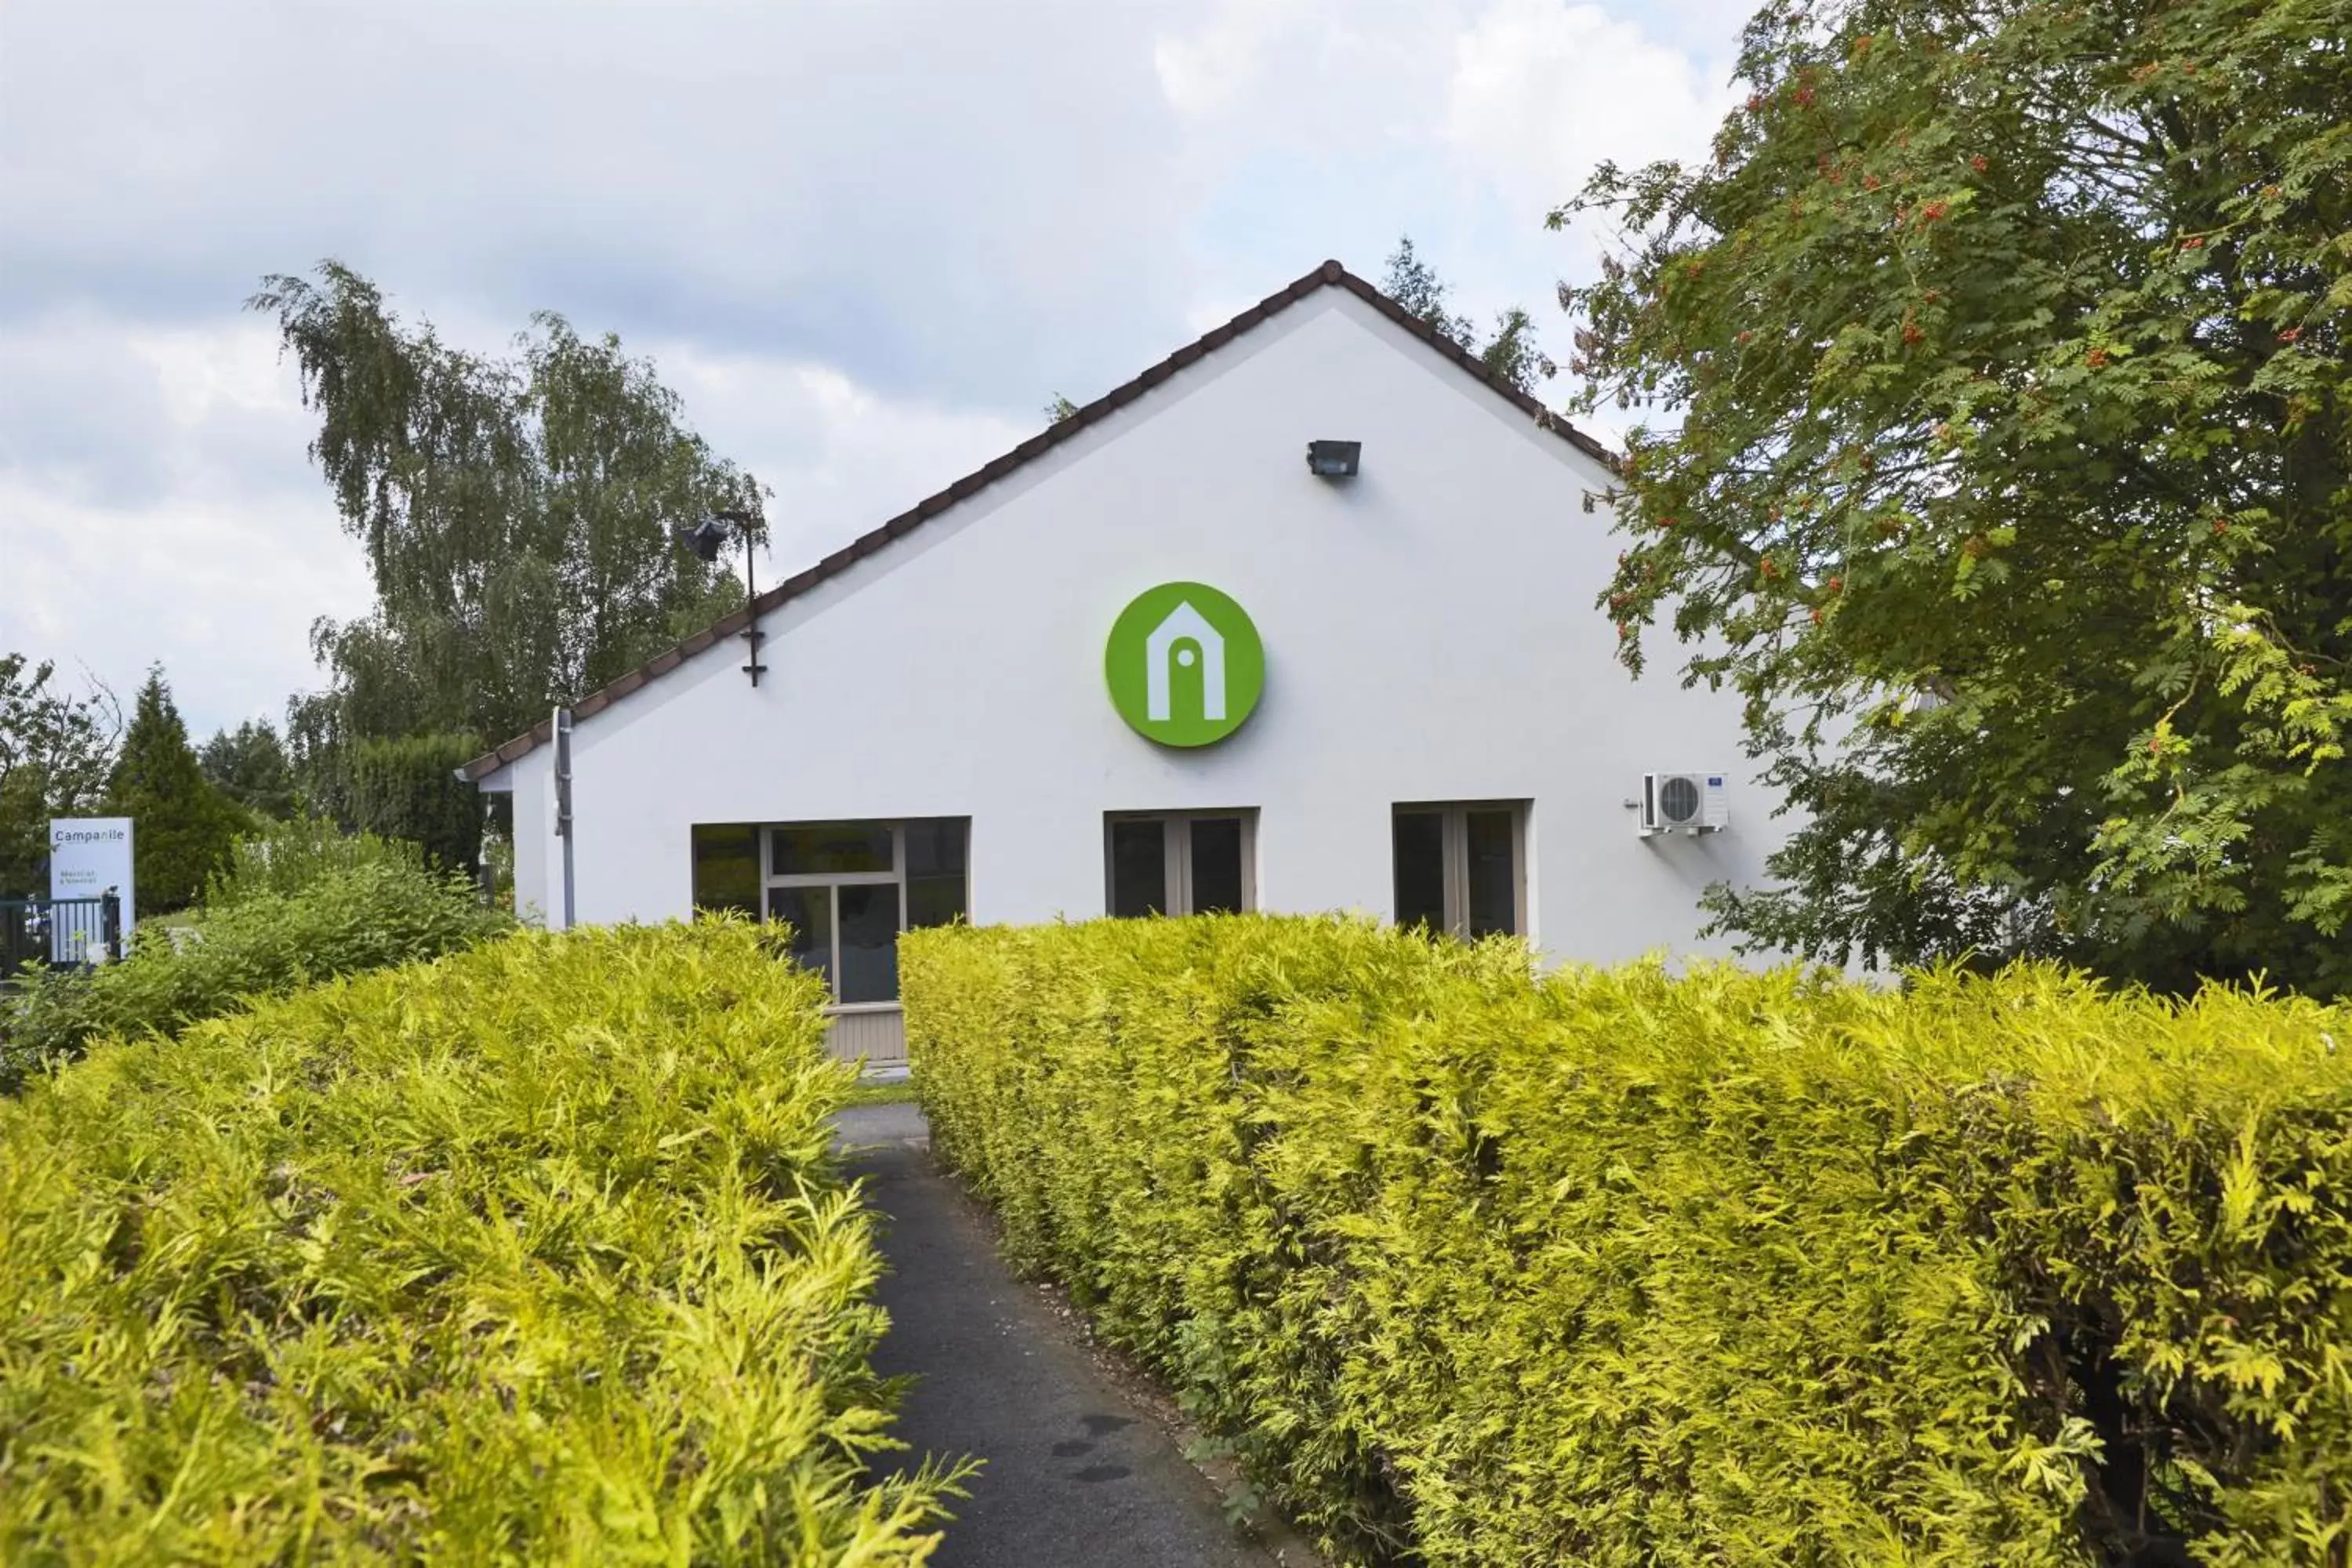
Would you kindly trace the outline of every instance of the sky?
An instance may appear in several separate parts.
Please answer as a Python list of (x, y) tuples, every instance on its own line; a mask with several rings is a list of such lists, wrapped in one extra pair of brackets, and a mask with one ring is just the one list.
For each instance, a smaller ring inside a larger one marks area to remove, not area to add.
[(282, 713), (288, 694), (317, 685), (310, 626), (366, 613), (366, 566), (305, 450), (315, 425), (267, 321), (241, 308), (263, 276), (341, 259), (457, 343), (494, 353), (541, 309), (651, 357), (711, 446), (769, 485), (772, 582), (1027, 437), (1057, 393), (1083, 403), (1332, 256), (1373, 279), (1403, 233), (1478, 319), (1524, 303), (1563, 363), (1569, 324), (1552, 301), (1557, 281), (1590, 277), (1603, 234), (1543, 226), (1598, 162), (1698, 156), (1734, 95), (1729, 67), (1748, 7), (1717, 0), (0, 0), (0, 652), (19, 651), (129, 692), (160, 661), (193, 733)]

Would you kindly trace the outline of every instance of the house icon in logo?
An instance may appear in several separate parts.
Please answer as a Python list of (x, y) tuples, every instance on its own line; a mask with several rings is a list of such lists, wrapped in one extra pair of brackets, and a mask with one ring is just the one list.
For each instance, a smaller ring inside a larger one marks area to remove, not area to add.
[[(1103, 668), (1109, 696), (1118, 713), (1138, 734), (1160, 746), (1185, 748), (1211, 745), (1231, 734), (1250, 717), (1263, 692), (1265, 671), (1265, 647), (1249, 616), (1230, 595), (1209, 584), (1181, 580), (1161, 584), (1139, 595), (1118, 614), (1105, 645)], [(1197, 702), (1192, 696), (1192, 679), (1197, 674), (1201, 687)]]
[[(1165, 723), (1172, 718), (1171, 689), (1173, 666), (1192, 666), (1196, 649), (1202, 667), (1202, 716), (1209, 722), (1222, 722), (1226, 716), (1225, 639), (1189, 601), (1179, 603), (1147, 637), (1145, 647), (1148, 721)], [(1176, 646), (1189, 641), (1193, 647)]]

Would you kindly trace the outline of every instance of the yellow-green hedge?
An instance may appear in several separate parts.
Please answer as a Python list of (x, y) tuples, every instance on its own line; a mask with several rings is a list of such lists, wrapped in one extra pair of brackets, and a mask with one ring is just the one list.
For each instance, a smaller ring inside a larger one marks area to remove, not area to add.
[(753, 927), (717, 924), (555, 936), (525, 932), (453, 957), (328, 984), (163, 1038), (107, 1043), (0, 1110), (0, 1560), (12, 1563), (415, 1562), (916, 1564), (929, 1556), (944, 1477), (877, 1484), (864, 1466), (887, 1440), (890, 1392), (866, 1363), (883, 1319), (868, 1297), (879, 1267), (867, 1220), (831, 1163), (825, 1119), (849, 1086), (821, 1049), (819, 981), (780, 962)]
[(1571, 971), (1538, 980), (1516, 945), (1465, 949), (1350, 921), (1216, 918), (916, 933), (902, 958), (910, 1048), (936, 1147), (996, 1206), (1016, 1258), (1063, 1280), (1105, 1335), (1157, 1367), (1292, 1511), (1349, 1560), (1442, 1564), (2146, 1563), (2335, 1564), (2352, 1559), (2352, 1014), (2222, 990), (2179, 1006), (2037, 968), (1988, 981), (1932, 974), (1897, 994), (1790, 972)]

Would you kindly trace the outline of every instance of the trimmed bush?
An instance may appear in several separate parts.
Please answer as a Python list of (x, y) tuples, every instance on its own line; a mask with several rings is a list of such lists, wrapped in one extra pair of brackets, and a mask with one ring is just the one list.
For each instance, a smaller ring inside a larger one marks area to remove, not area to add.
[(177, 928), (142, 928), (124, 961), (86, 972), (33, 970), (0, 1003), (0, 1089), (11, 1089), (45, 1064), (68, 1059), (89, 1040), (100, 1036), (174, 1032), (188, 1023), (229, 1012), (257, 995), (284, 993), (318, 980), (436, 956), (512, 928), (512, 917), (482, 905), (467, 882), (393, 859), (323, 874), (297, 894), (253, 892)]
[(1015, 1260), (1062, 1280), (1104, 1336), (1156, 1369), (1291, 1513), (1349, 1562), (1449, 1564), (2333, 1564), (2352, 1554), (2352, 1011), (2219, 988), (2179, 1005), (2042, 968), (1986, 979), (1932, 973), (1895, 993), (1793, 972), (1575, 970), (1538, 979), (1517, 945), (1457, 946), (1349, 921), (1223, 918), (910, 933), (901, 952), (909, 1046), (937, 1151), (995, 1205)]
[(831, 1163), (827, 1121), (855, 1073), (824, 1058), (820, 981), (779, 961), (751, 926), (713, 923), (554, 936), (528, 932), (437, 962), (344, 980), (187, 1029), (177, 1041), (108, 1042), (0, 1111), (0, 1561), (43, 1562), (918, 1564), (929, 1555), (949, 1475), (870, 1481), (865, 1463), (886, 1448), (891, 1390), (867, 1365), (884, 1315), (869, 1300), (879, 1265), (867, 1219)]
[(342, 790), (351, 818), (357, 828), (378, 837), (416, 842), (435, 865), (472, 878), (478, 869), (486, 808), (484, 797), (473, 784), (458, 778), (455, 772), (482, 750), (474, 737), (462, 731), (360, 740), (350, 745)]

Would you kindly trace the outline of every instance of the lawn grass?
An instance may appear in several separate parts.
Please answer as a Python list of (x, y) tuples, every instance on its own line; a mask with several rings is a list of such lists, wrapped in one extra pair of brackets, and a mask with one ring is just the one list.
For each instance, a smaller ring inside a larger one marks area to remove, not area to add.
[(843, 1103), (847, 1107), (915, 1103), (919, 1100), (916, 1087), (911, 1078), (891, 1081), (861, 1081), (850, 1090)]

